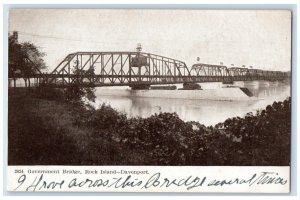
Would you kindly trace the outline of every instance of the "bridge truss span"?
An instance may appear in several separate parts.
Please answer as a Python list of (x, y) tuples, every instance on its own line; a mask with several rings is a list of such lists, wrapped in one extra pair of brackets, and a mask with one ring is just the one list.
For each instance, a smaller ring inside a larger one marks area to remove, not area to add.
[(185, 82), (187, 77), (189, 77), (189, 70), (184, 62), (174, 59), (149, 53), (137, 52), (77, 52), (68, 55), (52, 72), (49, 79), (45, 80), (48, 84), (58, 84), (63, 85), (78, 82), (82, 84), (89, 84), (97, 86), (116, 85), (152, 84), (158, 84), (178, 82)]
[(257, 69), (250, 69), (243, 67), (228, 67), (221, 65), (216, 65), (200, 63), (195, 64), (189, 69), (185, 62), (175, 59), (154, 54), (136, 51), (138, 52), (78, 52), (72, 53), (66, 56), (53, 71), (51, 74), (37, 74), (33, 77), (41, 79), (44, 84), (53, 85), (56, 87), (64, 87), (73, 83), (77, 83), (83, 86), (130, 86), (133, 88), (149, 88), (150, 85), (161, 84), (191, 83), (212, 82), (232, 83), (235, 81), (272, 80), (281, 80), (290, 76), (289, 72), (269, 71)]
[(215, 65), (199, 63), (193, 65), (190, 72), (192, 81), (195, 82), (230, 82), (232, 81), (232, 77), (230, 75), (228, 70), (226, 66), (219, 65)]

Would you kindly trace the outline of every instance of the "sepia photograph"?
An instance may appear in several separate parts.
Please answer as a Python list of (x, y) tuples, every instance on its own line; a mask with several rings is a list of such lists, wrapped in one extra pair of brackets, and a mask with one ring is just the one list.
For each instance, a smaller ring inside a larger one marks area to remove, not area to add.
[(8, 46), (8, 166), (53, 166), (235, 166), (291, 166), (291, 66), (292, 16), (290, 10), (229, 10), (165, 9), (9, 9)]

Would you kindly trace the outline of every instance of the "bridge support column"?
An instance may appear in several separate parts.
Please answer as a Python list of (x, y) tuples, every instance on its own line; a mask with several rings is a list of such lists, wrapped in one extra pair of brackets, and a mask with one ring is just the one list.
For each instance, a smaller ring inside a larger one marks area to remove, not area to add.
[(130, 87), (132, 90), (149, 90), (150, 86), (149, 84), (131, 84)]
[(200, 90), (201, 88), (200, 84), (196, 83), (183, 83), (183, 90)]
[(222, 84), (231, 85), (235, 82), (232, 80), (225, 80), (227, 81), (223, 81)]

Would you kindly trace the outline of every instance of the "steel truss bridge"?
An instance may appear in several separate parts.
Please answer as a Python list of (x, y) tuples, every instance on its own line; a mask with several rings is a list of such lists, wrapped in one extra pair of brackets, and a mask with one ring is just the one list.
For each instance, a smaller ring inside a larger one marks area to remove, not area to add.
[(97, 87), (104, 86), (123, 86), (140, 87), (161, 84), (191, 83), (212, 82), (219, 82), (230, 83), (237, 81), (270, 80), (271, 81), (278, 80), (282, 80), (289, 77), (289, 73), (277, 71), (269, 71), (236, 67), (228, 67), (220, 65), (203, 64), (203, 63), (194, 64), (190, 69), (186, 66), (185, 62), (162, 56), (149, 53), (139, 52), (77, 52), (67, 55), (64, 59), (50, 74), (37, 74), (33, 77), (38, 79), (40, 83), (57, 87), (64, 87), (76, 83), (85, 86)]

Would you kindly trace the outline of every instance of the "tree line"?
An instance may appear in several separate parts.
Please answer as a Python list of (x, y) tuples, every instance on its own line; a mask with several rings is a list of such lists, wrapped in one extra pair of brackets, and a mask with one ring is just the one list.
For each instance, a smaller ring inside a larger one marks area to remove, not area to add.
[(43, 59), (43, 57), (47, 55), (39, 49), (36, 45), (28, 41), (20, 43), (15, 33), (8, 36), (8, 74), (9, 78), (13, 79), (14, 87), (16, 87), (16, 79), (23, 78), (25, 83), (25, 87), (30, 87), (31, 83), (30, 84), (30, 79), (34, 74), (41, 73), (41, 70), (47, 69), (47, 67)]

